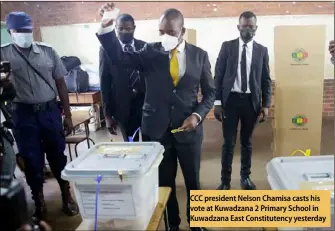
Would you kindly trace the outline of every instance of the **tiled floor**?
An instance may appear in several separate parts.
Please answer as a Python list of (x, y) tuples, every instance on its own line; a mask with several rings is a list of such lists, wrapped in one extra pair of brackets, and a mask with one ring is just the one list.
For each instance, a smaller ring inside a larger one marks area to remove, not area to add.
[[(222, 134), (221, 127), (217, 121), (205, 121), (205, 139), (203, 145), (203, 149), (201, 167), (201, 184), (204, 189), (214, 189), (220, 184), (220, 156), (222, 141)], [(271, 145), (272, 135), (271, 120), (257, 127), (253, 140), (254, 147), (252, 170), (252, 178), (259, 189), (270, 189), (266, 177), (266, 164), (272, 157)], [(48, 221), (55, 230), (74, 230), (81, 223), (81, 218), (79, 215), (71, 218), (65, 216), (60, 210), (61, 205), (60, 198), (60, 193), (56, 182), (52, 178), (44, 185), (44, 190), (49, 213), (48, 217)], [(332, 120), (323, 120), (322, 145), (322, 154), (333, 154), (335, 150), (332, 150), (334, 137), (333, 124)], [(181, 229), (187, 230), (187, 223), (185, 218), (186, 196), (182, 173), (179, 170), (177, 178), (177, 192), (180, 204), (180, 208), (182, 219)], [(239, 190), (239, 146), (236, 149), (233, 166), (232, 187)], [(101, 130), (96, 133), (92, 133), (91, 136), (96, 142), (109, 142), (110, 138), (105, 130)], [(85, 152), (86, 148), (85, 142), (79, 146), (80, 153)], [(210, 230), (235, 230), (230, 228), (228, 229), (219, 228)], [(260, 230), (247, 228), (237, 230)], [(162, 229), (164, 227), (161, 223)]]

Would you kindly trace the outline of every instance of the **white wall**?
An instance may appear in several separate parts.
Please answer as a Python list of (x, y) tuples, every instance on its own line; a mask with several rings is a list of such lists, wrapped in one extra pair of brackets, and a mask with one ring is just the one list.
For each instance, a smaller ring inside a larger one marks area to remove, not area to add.
[[(94, 34), (99, 26), (98, 22), (90, 24), (80, 24), (59, 26), (45, 27), (40, 28), (43, 41), (52, 45), (61, 56), (66, 55), (74, 55), (79, 57), (83, 63), (91, 63), (98, 64), (99, 42)], [(185, 19), (185, 27), (189, 28), (196, 29), (197, 33), (197, 45), (208, 52), (213, 70), (219, 50), (223, 41), (230, 40), (238, 37), (239, 33), (236, 27), (239, 18), (191, 18)], [(334, 39), (334, 15), (306, 15), (302, 16), (296, 15), (289, 15), (285, 16), (258, 16), (258, 30), (255, 39), (258, 42), (268, 47), (270, 59), (270, 67), (273, 74), (274, 50), (273, 46), (274, 42), (274, 27), (280, 25), (326, 25), (327, 30), (325, 50), (328, 50), (328, 41)], [(136, 38), (145, 40), (149, 42), (154, 41), (158, 41), (158, 20), (136, 21), (137, 28), (135, 34)], [(334, 66), (329, 62), (330, 56), (326, 51), (325, 64), (325, 78), (334, 78)]]

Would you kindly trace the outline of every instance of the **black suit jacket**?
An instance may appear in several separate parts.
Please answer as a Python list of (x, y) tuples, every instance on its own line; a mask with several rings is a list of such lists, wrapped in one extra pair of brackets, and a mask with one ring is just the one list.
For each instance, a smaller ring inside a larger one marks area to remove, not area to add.
[[(256, 112), (259, 112), (260, 107), (270, 107), (271, 103), (271, 91), (272, 93), (269, 63), (269, 58), (267, 48), (253, 41), (253, 46), (252, 61), (250, 71), (249, 83), (252, 96), (253, 106)], [(215, 71), (216, 100), (221, 100), (223, 108), (233, 87), (237, 74), (239, 54), (239, 39), (223, 42), (216, 64)]]
[[(100, 76), (101, 90), (103, 105), (104, 112), (106, 116), (112, 116), (121, 123), (127, 123), (129, 116), (142, 116), (140, 115), (130, 115), (131, 101), (133, 93), (133, 88), (130, 87), (129, 81), (130, 75), (134, 72), (138, 71), (131, 65), (122, 62), (122, 57), (118, 56), (122, 51), (122, 47), (119, 41), (117, 39), (113, 41), (108, 41), (114, 43), (112, 46), (116, 48), (111, 55), (114, 60), (110, 59), (103, 47), (100, 48), (100, 64), (99, 68)], [(145, 87), (144, 78), (141, 72), (140, 74), (140, 84), (136, 87), (137, 92), (136, 97), (143, 99), (136, 102), (143, 102), (145, 93)], [(143, 41), (135, 39), (134, 42), (135, 49), (142, 49), (145, 43)]]
[[(142, 133), (153, 139), (158, 139), (162, 138), (167, 129), (172, 129), (180, 127), (185, 119), (194, 112), (197, 113), (204, 119), (212, 107), (215, 99), (215, 88), (207, 52), (193, 45), (186, 43), (186, 71), (176, 87), (173, 84), (172, 78), (170, 74), (169, 56), (169, 52), (165, 52), (160, 42), (159, 43), (146, 44), (140, 51), (132, 53), (122, 52), (119, 54), (123, 62), (133, 65), (135, 69), (138, 68), (145, 74), (146, 92), (143, 108), (142, 123)], [(102, 45), (107, 52), (109, 57), (114, 61), (115, 50), (118, 48), (114, 46), (116, 39), (115, 31), (101, 35), (97, 35)], [(197, 142), (199, 137), (202, 136), (202, 123), (192, 132), (181, 132), (174, 135), (179, 142)], [(202, 92), (202, 100), (198, 103), (198, 97), (199, 85)]]

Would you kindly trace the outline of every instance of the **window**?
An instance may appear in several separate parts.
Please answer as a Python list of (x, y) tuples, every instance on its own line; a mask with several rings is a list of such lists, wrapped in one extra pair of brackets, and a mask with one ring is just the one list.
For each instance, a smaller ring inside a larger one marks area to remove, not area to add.
[(11, 37), (7, 31), (7, 29), (4, 23), (2, 21), (1, 23), (1, 45), (7, 43), (11, 42), (12, 41)]

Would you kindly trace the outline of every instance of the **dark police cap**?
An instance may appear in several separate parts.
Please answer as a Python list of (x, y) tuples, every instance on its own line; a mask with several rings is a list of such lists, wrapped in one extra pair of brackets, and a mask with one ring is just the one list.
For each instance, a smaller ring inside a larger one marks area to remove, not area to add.
[(6, 17), (6, 23), (7, 29), (12, 29), (16, 30), (21, 29), (31, 29), (33, 28), (32, 23), (31, 16), (24, 12), (10, 12)]

